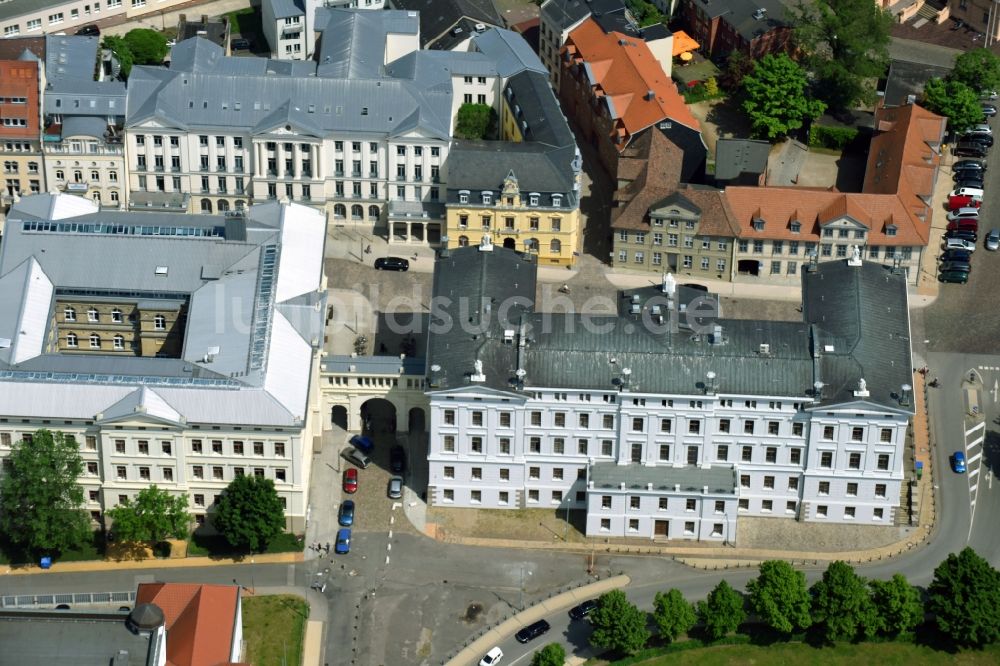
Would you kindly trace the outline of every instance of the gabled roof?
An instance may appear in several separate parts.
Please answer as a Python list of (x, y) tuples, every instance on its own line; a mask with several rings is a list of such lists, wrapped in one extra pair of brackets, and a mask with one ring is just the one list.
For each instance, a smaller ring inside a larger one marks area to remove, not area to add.
[(239, 633), (236, 623), (240, 606), (240, 590), (239, 586), (172, 583), (140, 583), (137, 588), (136, 604), (153, 603), (163, 611), (167, 633), (167, 661), (172, 666), (215, 666), (229, 663), (235, 641)]
[(476, 34), (472, 40), (476, 49), (488, 57), (495, 64), (498, 75), (505, 79), (525, 70), (537, 72), (547, 76), (548, 72), (536, 53), (532, 49), (521, 35), (513, 31), (496, 28), (491, 28), (484, 32)]
[(392, 4), (396, 9), (418, 11), (419, 17), (421, 48), (427, 48), (442, 37), (464, 18), (473, 23), (481, 23), (491, 26), (504, 26), (503, 20), (491, 0), (392, 0)]
[(680, 178), (683, 151), (670, 141), (661, 132), (646, 132), (637, 139), (619, 161), (620, 178), (632, 163), (639, 165), (641, 169), (630, 184), (616, 192), (614, 196), (618, 205), (610, 211), (612, 228), (641, 230), (649, 227), (648, 214), (650, 207), (667, 196), (677, 188)]
[(155, 391), (147, 387), (143, 386), (137, 388), (116, 403), (104, 410), (101, 421), (111, 421), (146, 416), (174, 424), (181, 423), (183, 420), (179, 412), (170, 405)]
[[(676, 87), (644, 41), (618, 32), (605, 33), (591, 17), (571, 32), (564, 48), (574, 63), (591, 63), (592, 84), (612, 102), (609, 106), (613, 117), (619, 120), (617, 127), (623, 129), (627, 136), (634, 136), (644, 129), (664, 120), (678, 123), (699, 132), (700, 126), (685, 104)], [(620, 141), (615, 144), (623, 151), (628, 142)]]
[(99, 38), (91, 36), (61, 35), (46, 35), (45, 68), (45, 76), (48, 83), (53, 84), (62, 80), (93, 80), (99, 42)]

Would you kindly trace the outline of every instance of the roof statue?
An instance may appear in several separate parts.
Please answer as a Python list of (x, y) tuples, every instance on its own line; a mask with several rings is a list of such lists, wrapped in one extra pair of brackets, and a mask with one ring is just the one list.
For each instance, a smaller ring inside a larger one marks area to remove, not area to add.
[(856, 245), (851, 245), (851, 256), (848, 261), (848, 265), (853, 266), (859, 266), (862, 264), (861, 255), (861, 250), (860, 246)]

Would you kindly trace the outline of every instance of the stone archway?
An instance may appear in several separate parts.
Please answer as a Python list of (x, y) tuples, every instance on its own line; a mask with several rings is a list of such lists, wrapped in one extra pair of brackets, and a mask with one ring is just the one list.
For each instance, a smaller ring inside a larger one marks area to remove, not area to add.
[(417, 407), (409, 409), (408, 416), (408, 432), (413, 433), (420, 433), (426, 431), (426, 422), (424, 409)]
[(516, 243), (515, 239), (511, 237), (508, 237), (503, 240), (503, 247), (507, 249), (512, 249), (512, 250), (516, 249)]
[(363, 434), (395, 433), (397, 429), (397, 410), (393, 403), (383, 398), (370, 398), (361, 405), (360, 412)]
[(331, 408), (331, 424), (344, 430), (348, 430), (348, 411), (346, 407), (342, 405), (336, 405)]

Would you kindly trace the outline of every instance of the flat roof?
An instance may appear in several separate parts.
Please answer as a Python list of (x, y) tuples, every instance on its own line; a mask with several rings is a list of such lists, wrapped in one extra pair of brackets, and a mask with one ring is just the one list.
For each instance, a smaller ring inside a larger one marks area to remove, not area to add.
[(21, 666), (28, 664), (71, 664), (75, 666), (145, 666), (151, 646), (150, 636), (133, 634), (126, 626), (127, 613), (118, 612), (110, 613), (61, 611), (0, 611), (0, 665)]
[(621, 483), (628, 490), (678, 491), (686, 493), (703, 491), (706, 486), (709, 493), (735, 495), (736, 489), (735, 468), (731, 465), (721, 465), (704, 468), (694, 467), (650, 466), (633, 463), (623, 465), (613, 462), (604, 462), (592, 465), (590, 469), (590, 479), (593, 491), (621, 489)]

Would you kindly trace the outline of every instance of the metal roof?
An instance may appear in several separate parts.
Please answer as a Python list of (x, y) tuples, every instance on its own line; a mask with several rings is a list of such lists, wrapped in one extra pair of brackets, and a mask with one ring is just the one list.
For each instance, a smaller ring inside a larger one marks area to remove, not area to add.
[(537, 72), (547, 77), (548, 71), (535, 53), (521, 35), (512, 31), (496, 28), (492, 28), (484, 32), (475, 34), (472, 40), (476, 49), (487, 56), (493, 62), (499, 75), (505, 78), (526, 70)]
[(601, 462), (591, 465), (588, 476), (593, 485), (592, 492), (604, 490), (620, 490), (624, 484), (624, 490), (655, 491), (664, 492), (701, 493), (707, 487), (708, 493), (736, 495), (736, 473), (733, 465), (715, 465), (703, 468), (692, 466), (679, 467), (665, 466), (650, 466), (633, 463), (624, 465), (613, 462)]
[[(327, 356), (323, 363), (323, 372), (328, 373), (345, 373), (399, 375), (401, 370), (403, 375), (425, 376), (425, 360), (421, 358), (386, 356), (356, 357), (341, 355)], [(355, 369), (351, 370), (352, 365)]]
[[(46, 50), (45, 77), (48, 84), (55, 84), (64, 80), (93, 81), (99, 43), (99, 38), (94, 36), (58, 35), (46, 35)], [(38, 10), (37, 1), (32, 9)], [(0, 8), (4, 8), (4, 4), (0, 4)]]
[(58, 80), (47, 85), (44, 95), (44, 111), (48, 114), (60, 114), (65, 117), (80, 116), (94, 116), (106, 118), (110, 116), (124, 116), (126, 109), (126, 87), (123, 82), (111, 81), (98, 81), (66, 78)]
[(263, 0), (271, 6), (272, 15), (276, 19), (280, 19), (289, 17), (302, 16), (306, 15), (301, 0)]
[(64, 138), (80, 136), (103, 139), (104, 135), (108, 130), (107, 117), (87, 116), (68, 116), (63, 119), (61, 135)]

